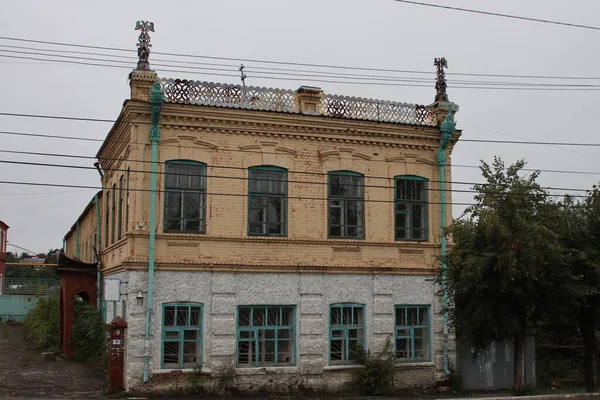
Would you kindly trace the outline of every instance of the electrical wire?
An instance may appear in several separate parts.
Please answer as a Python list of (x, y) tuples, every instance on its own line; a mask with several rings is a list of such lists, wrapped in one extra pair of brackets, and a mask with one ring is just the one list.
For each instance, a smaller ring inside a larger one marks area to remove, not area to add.
[(430, 7), (445, 9), (456, 11), (486, 15), (507, 18), (529, 21), (534, 22), (551, 24), (571, 27), (595, 30), (600, 30), (600, 27), (557, 21), (528, 17), (507, 14), (503, 13), (491, 12), (448, 6), (421, 2), (409, 0), (393, 0), (397, 2)]
[[(576, 142), (556, 142), (534, 141), (521, 141), (499, 140), (475, 139), (468, 139), (459, 139), (460, 142), (472, 142), (498, 144), (515, 144), (567, 146), (600, 147), (600, 143), (586, 142), (588, 143)], [(73, 120), (91, 122), (98, 122), (115, 123), (116, 120), (105, 119), (61, 116), (36, 114), (12, 113), (0, 112), (0, 116), (20, 117), (31, 118), (56, 119)], [(190, 128), (210, 128), (210, 126), (204, 125), (200, 127), (196, 125), (190, 125), (174, 123), (160, 123), (161, 126), (179, 127)], [(27, 136), (43, 136), (40, 134), (29, 134), (21, 132), (0, 131), (0, 133)], [(278, 133), (259, 129), (253, 129), (245, 127), (242, 129), (263, 133)], [(128, 123), (142, 125), (150, 125), (150, 122), (138, 122), (124, 121)], [(95, 139), (85, 138), (81, 140), (104, 141), (101, 139)], [(63, 139), (76, 137), (59, 137)], [(42, 137), (49, 137), (52, 135), (45, 135)], [(175, 147), (183, 147), (178, 145)]]
[(29, 250), (23, 247), (16, 245), (13, 244), (7, 241), (6, 244), (13, 247), (26, 251), (31, 254), (35, 255), (39, 254), (43, 254), (41, 253), (36, 253)]
[[(31, 186), (56, 187), (87, 189), (101, 191), (103, 188), (96, 186), (51, 183), (15, 181), (8, 181), (0, 180), (0, 184)], [(208, 192), (209, 191), (203, 191), (200, 193), (210, 196), (237, 197), (247, 198), (253, 196), (252, 194)], [(332, 199), (325, 197), (288, 196), (286, 196), (286, 200), (312, 201), (328, 201)], [(383, 200), (367, 199), (363, 198), (360, 202), (367, 203), (374, 203), (395, 204), (398, 200)], [(455, 202), (448, 199), (444, 204), (452, 206), (475, 206), (475, 203)], [(129, 192), (150, 192), (161, 193), (168, 192), (168, 190), (157, 189), (155, 192), (150, 189), (138, 189), (130, 188)], [(431, 201), (427, 201), (428, 204), (441, 205), (441, 202)], [(569, 196), (572, 197), (583, 197), (581, 196)]]
[[(428, 78), (419, 78), (388, 76), (383, 76), (360, 74), (344, 74), (328, 72), (319, 72), (294, 69), (273, 68), (246, 66), (248, 71), (254, 74), (264, 75), (269, 74), (289, 76), (298, 76), (308, 78), (314, 77), (373, 81), (396, 82), (427, 83), (426, 87), (431, 87), (432, 80)], [(127, 68), (131, 68), (131, 61), (138, 60), (134, 57), (122, 56), (103, 53), (81, 52), (67, 51), (52, 49), (41, 49), (23, 46), (9, 46), (0, 44), (0, 52), (12, 54), (20, 54), (67, 58), (70, 59), (93, 61), (100, 61), (116, 63), (125, 63)], [(599, 85), (564, 83), (559, 84), (545, 83), (485, 81), (460, 80), (448, 79), (447, 84), (466, 84), (500, 86), (511, 86), (556, 87), (599, 87)], [(154, 59), (152, 65), (157, 66), (176, 67), (183, 63), (195, 65), (204, 65), (201, 67), (187, 66), (183, 68), (209, 71), (230, 72), (238, 67), (232, 64), (226, 64), (204, 63), (168, 60), (158, 59)], [(106, 58), (96, 58), (82, 57), (60, 54), (50, 54), (40, 53), (40, 51), (47, 52), (59, 52), (69, 54), (85, 54), (97, 55), (105, 57), (115, 57), (128, 60), (127, 61), (104, 59)], [(35, 50), (34, 52), (25, 51), (7, 50), (1, 49), (1, 47)], [(224, 66), (230, 69), (214, 68), (214, 66)], [(162, 64), (160, 62), (176, 63), (176, 65)], [(280, 72), (282, 71), (293, 71), (291, 72)], [(260, 71), (253, 71), (256, 69)]]
[[(492, 86), (486, 85), (482, 86), (466, 85), (468, 86), (457, 85), (453, 85), (452, 89), (498, 90), (525, 91), (600, 91), (600, 85), (566, 85), (566, 87), (560, 86), (546, 86), (542, 87), (534, 86), (517, 86), (513, 85), (505, 86)], [(425, 87), (430, 88), (433, 86), (427, 84), (405, 83), (350, 81), (320, 79), (307, 76), (300, 78), (288, 77), (258, 76), (246, 75), (250, 78), (256, 78), (272, 80), (285, 81), (315, 82), (332, 84), (355, 85), (383, 86), (406, 87)], [(0, 54), (0, 58), (22, 59), (27, 60), (42, 61), (56, 63), (82, 65), (111, 68), (118, 68), (132, 70), (132, 67), (116, 65), (95, 63), (81, 61), (61, 60), (23, 56), (16, 56)], [(179, 69), (156, 68), (156, 70), (167, 72), (173, 72), (191, 75), (200, 74), (199, 72)], [(238, 78), (238, 75), (218, 73), (219, 72), (208, 72), (203, 75), (234, 77)]]
[[(22, 132), (0, 131), (0, 134), (4, 134), (34, 137), (39, 137), (57, 139), (90, 141), (99, 142), (103, 142), (102, 139), (85, 138), (64, 136), (29, 133)], [(587, 171), (569, 170), (543, 169), (536, 169), (524, 168), (523, 171), (537, 171), (550, 173), (563, 174), (597, 175), (600, 175), (600, 172)], [(34, 155), (41, 155), (59, 157), (69, 157), (68, 155), (47, 153), (24, 152), (7, 150), (0, 150), (0, 152)], [(235, 152), (265, 154), (280, 155), (276, 152), (260, 151), (237, 149), (225, 149), (222, 151)], [(450, 166), (460, 168), (474, 168), (479, 169), (481, 166), (460, 164), (454, 163)], [(192, 146), (178, 145), (160, 144), (164, 147), (191, 148), (195, 148)], [(406, 160), (402, 163), (413, 164), (419, 164), (417, 161), (413, 162)], [(370, 162), (380, 162), (389, 163), (386, 160), (370, 160)], [(305, 157), (319, 158), (319, 156), (307, 154)], [(90, 156), (86, 156), (83, 158), (96, 159), (96, 157)], [(380, 179), (388, 179), (388, 177), (383, 177)], [(139, 161), (142, 162), (149, 162), (147, 161)], [(104, 160), (108, 159), (103, 157)]]
[[(0, 160), (1, 163), (40, 166), (59, 167), (81, 169), (95, 170), (97, 168), (90, 166), (83, 166), (70, 164), (38, 163), (26, 161)], [(47, 153), (42, 153), (15, 151), (0, 150), (0, 152), (35, 155), (51, 156), (73, 158), (94, 159), (94, 157), (68, 154), (62, 155)], [(251, 180), (247, 177), (237, 177), (221, 175), (213, 175), (202, 174), (190, 176), (210, 177), (219, 179)], [(308, 172), (288, 170), (286, 172), (293, 174), (300, 174), (324, 177), (329, 177), (329, 173)], [(589, 189), (583, 189), (552, 187), (541, 187), (541, 189), (548, 190), (573, 191), (586, 192)], [(210, 168), (242, 171), (246, 171), (249, 169), (242, 167), (210, 165)], [(487, 183), (476, 182), (443, 181), (446, 183), (460, 185), (476, 185), (487, 186)], [(107, 168), (105, 171), (148, 173), (146, 170), (135, 170), (120, 168)], [(308, 184), (327, 185), (327, 182), (302, 181), (295, 180), (291, 181), (286, 179), (285, 182), (297, 184)], [(356, 186), (391, 189), (395, 189), (395, 186), (369, 185), (361, 184)], [(389, 180), (394, 178), (380, 176), (362, 175), (363, 178), (374, 179), (382, 179)], [(452, 192), (477, 193), (477, 191), (471, 190), (447, 189)], [(151, 161), (141, 160), (134, 160), (128, 159), (132, 162), (151, 163)], [(161, 171), (157, 171), (157, 175), (167, 174), (168, 173)], [(169, 162), (156, 162), (160, 165), (167, 165)], [(439, 180), (428, 180), (428, 182), (439, 183)], [(439, 191), (437, 188), (429, 188), (426, 190)], [(117, 161), (120, 159), (108, 159), (113, 161)], [(551, 194), (559, 196), (563, 194)], [(254, 178), (252, 180), (262, 180)]]
[[(162, 55), (185, 58), (193, 58), (219, 60), (241, 62), (253, 62), (263, 64), (285, 65), (318, 68), (349, 70), (381, 72), (403, 73), (435, 75), (434, 71), (411, 70), (376, 68), (307, 63), (279, 61), (255, 59), (213, 56), (179, 53), (175, 53), (152, 51), (152, 55)], [(0, 36), (0, 40), (33, 43), (49, 45), (112, 51), (131, 53), (136, 53), (136, 50), (131, 49), (70, 43), (29, 39), (3, 36)], [(452, 76), (474, 76), (489, 77), (512, 78), (551, 79), (592, 80), (598, 80), (600, 77), (564, 76), (538, 75), (498, 74), (453, 72)], [(154, 61), (151, 58), (150, 62)]]
[[(98, 191), (103, 190), (102, 187), (85, 185), (63, 184), (40, 182), (8, 181), (0, 180), (0, 184), (15, 185), (53, 187), (58, 187), (84, 189), (93, 189)], [(252, 196), (251, 194), (231, 193), (223, 193), (203, 191), (202, 193), (208, 196), (240, 197), (246, 198)], [(292, 200), (298, 200), (302, 201), (306, 200), (317, 201), (329, 201), (329, 198), (317, 197), (291, 196), (287, 195), (285, 199)], [(362, 202), (369, 203), (395, 203), (395, 200), (386, 200), (362, 199)], [(471, 206), (476, 204), (458, 202), (446, 201), (446, 205), (452, 205)], [(131, 188), (128, 190), (135, 192), (153, 192), (151, 189), (135, 189)], [(428, 201), (428, 204), (441, 204), (440, 202)], [(165, 190), (158, 189), (154, 192), (159, 193), (165, 192)]]

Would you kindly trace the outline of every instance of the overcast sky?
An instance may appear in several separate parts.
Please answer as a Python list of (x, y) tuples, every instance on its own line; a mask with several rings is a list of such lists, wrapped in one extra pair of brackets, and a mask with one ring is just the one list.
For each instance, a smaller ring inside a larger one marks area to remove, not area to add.
[[(413, 5), (387, 0), (314, 0), (292, 1), (276, 0), (232, 1), (64, 1), (0, 0), (0, 36), (121, 48), (135, 50), (138, 32), (132, 30), (139, 19), (154, 21), (156, 32), (152, 34), (152, 51), (226, 57), (432, 72), (434, 57), (447, 57), (449, 80), (507, 81), (499, 78), (454, 76), (459, 73), (600, 77), (599, 31), (493, 17)], [(448, 96), (461, 107), (456, 117), (464, 139), (599, 142), (600, 91), (528, 91), (457, 88), (448, 83)], [(0, 39), (0, 112), (115, 119), (128, 95), (128, 69), (52, 63), (11, 58), (5, 56), (37, 57), (18, 53), (39, 51), (2, 47), (6, 45), (108, 53), (104, 50), (58, 47)], [(10, 226), (8, 241), (38, 253), (62, 246), (62, 239), (96, 191), (0, 184), (0, 218)], [(508, 164), (523, 157), (531, 168), (579, 171), (600, 171), (600, 147), (564, 147), (541, 145), (496, 145), (462, 141), (453, 152), (453, 164), (476, 166), (481, 158), (490, 162), (494, 155), (502, 156)], [(591, 25), (599, 23), (600, 3), (596, 0), (508, 0), (498, 1), (452, 0), (425, 0), (433, 3)], [(322, 87), (326, 92), (430, 105), (434, 97), (434, 75), (382, 74), (431, 80), (429, 87), (337, 84), (311, 81), (308, 77), (302, 81), (271, 80), (254, 74), (256, 63), (246, 62), (249, 85), (295, 89), (303, 84)], [(112, 124), (0, 116), (0, 130), (96, 138), (104, 138)], [(0, 163), (0, 180), (82, 185), (100, 185), (97, 171)], [(0, 134), (0, 150), (95, 155), (101, 143), (24, 137)], [(600, 179), (600, 175), (542, 173), (540, 181), (545, 186), (586, 190)], [(94, 160), (47, 157), (0, 152), (0, 160), (92, 166)], [(160, 67), (152, 66), (161, 76), (238, 83), (235, 77), (214, 76), (202, 70), (186, 73), (163, 72)], [(453, 166), (453, 181), (481, 182), (478, 169)], [(509, 81), (600, 85), (600, 80), (565, 81), (524, 78)], [(456, 194), (453, 201), (470, 202), (470, 194)], [(187, 61), (240, 64), (217, 60), (181, 59)], [(151, 54), (151, 59), (172, 59), (176, 58)], [(108, 59), (102, 55), (78, 55), (89, 58)], [(335, 72), (366, 74), (370, 72), (329, 70)], [(235, 67), (224, 67), (237, 74)], [(462, 209), (456, 206), (454, 216)]]

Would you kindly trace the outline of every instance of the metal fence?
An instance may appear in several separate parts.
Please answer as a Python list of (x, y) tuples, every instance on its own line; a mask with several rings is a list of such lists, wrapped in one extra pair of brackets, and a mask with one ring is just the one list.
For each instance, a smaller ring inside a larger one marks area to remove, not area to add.
[(4, 281), (2, 291), (1, 290), (2, 295), (24, 295), (47, 296), (53, 295), (59, 293), (60, 287), (60, 280), (51, 278), (9, 278)]
[(573, 387), (581, 386), (584, 382), (584, 372), (583, 368), (584, 360), (584, 347), (582, 343), (561, 344), (545, 343), (543, 344), (538, 344), (536, 348), (538, 369), (538, 384), (554, 388)]

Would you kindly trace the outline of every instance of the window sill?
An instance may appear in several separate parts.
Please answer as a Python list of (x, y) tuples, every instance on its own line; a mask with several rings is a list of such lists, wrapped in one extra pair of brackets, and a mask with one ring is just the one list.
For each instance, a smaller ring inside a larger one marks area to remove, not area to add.
[(435, 367), (435, 366), (434, 362), (430, 361), (413, 361), (411, 362), (396, 362), (395, 364), (395, 368), (398, 369), (424, 369), (431, 368)]
[(330, 365), (322, 368), (323, 372), (330, 371), (336, 371), (353, 370), (362, 369), (366, 367), (363, 365)]
[(206, 235), (206, 232), (194, 231), (164, 231), (162, 232), (164, 235), (173, 236), (191, 236)]
[(250, 366), (246, 367), (242, 366), (236, 366), (236, 374), (239, 375), (276, 374), (274, 373), (283, 374), (296, 374), (300, 372), (298, 366), (294, 365), (288, 366), (266, 367), (260, 367)]
[[(183, 368), (179, 369), (175, 368), (161, 368), (163, 369), (156, 370), (151, 373), (156, 374), (167, 374), (175, 372), (188, 373), (192, 373), (198, 370), (194, 368)], [(200, 372), (204, 374), (211, 374), (213, 370), (206, 368), (202, 368), (201, 367)]]

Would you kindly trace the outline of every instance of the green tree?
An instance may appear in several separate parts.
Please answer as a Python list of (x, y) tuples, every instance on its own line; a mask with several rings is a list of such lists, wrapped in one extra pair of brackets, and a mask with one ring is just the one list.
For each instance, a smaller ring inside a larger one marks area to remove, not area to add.
[(536, 323), (551, 305), (541, 301), (551, 284), (547, 279), (560, 279), (559, 265), (561, 256), (558, 237), (546, 224), (549, 206), (548, 193), (537, 184), (538, 172), (523, 174), (525, 162), (521, 160), (506, 168), (501, 159), (495, 157), (492, 166), (482, 161), (481, 172), (487, 183), (475, 185), (474, 205), (466, 209), (464, 214), (447, 230), (453, 237), (454, 244), (446, 257), (447, 267), (446, 283), (450, 299), (450, 319), (458, 335), (467, 340), (478, 350), (484, 349), (493, 341), (514, 340), (515, 367), (514, 372), (514, 388), (517, 393), (525, 387), (525, 336), (532, 331)]
[[(595, 185), (582, 201), (575, 201), (572, 197), (566, 196), (553, 211), (553, 215), (549, 220), (560, 237), (563, 254), (561, 270), (568, 274), (562, 285), (559, 295), (553, 294), (554, 298), (555, 312), (547, 314), (550, 327), (559, 333), (566, 332), (572, 338), (575, 334), (580, 333), (584, 343), (584, 370), (586, 391), (593, 392), (598, 389), (597, 366), (597, 345), (598, 313), (600, 309), (600, 251), (597, 246), (600, 241), (600, 190)], [(578, 328), (579, 332), (572, 332), (574, 327)]]

